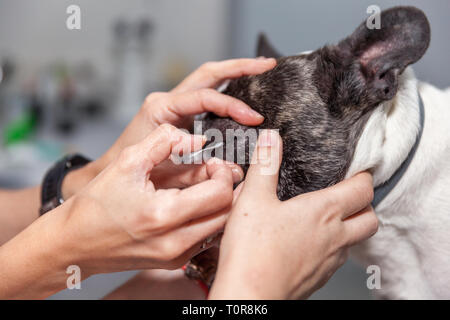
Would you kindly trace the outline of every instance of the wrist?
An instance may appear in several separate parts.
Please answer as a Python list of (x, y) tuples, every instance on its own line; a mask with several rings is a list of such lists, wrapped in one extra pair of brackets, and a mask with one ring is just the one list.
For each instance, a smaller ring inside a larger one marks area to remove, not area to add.
[(271, 268), (271, 266), (251, 266), (246, 256), (246, 259), (238, 262), (233, 262), (232, 259), (228, 259), (226, 264), (220, 264), (210, 294), (210, 299), (217, 300), (282, 300), (290, 298), (290, 281), (282, 274), (275, 272), (275, 270), (282, 270), (282, 268)]
[[(245, 275), (245, 270), (240, 269), (234, 270), (231, 268), (221, 268), (220, 265), (214, 282), (210, 292), (209, 299), (216, 300), (252, 300), (273, 299), (262, 295), (257, 286), (260, 284), (262, 279), (257, 279), (256, 274)], [(223, 270), (227, 270), (224, 273)]]

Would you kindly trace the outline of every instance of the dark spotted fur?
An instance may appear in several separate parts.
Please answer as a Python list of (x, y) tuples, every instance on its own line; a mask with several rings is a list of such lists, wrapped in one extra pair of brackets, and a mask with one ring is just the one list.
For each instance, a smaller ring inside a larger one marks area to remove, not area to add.
[[(279, 181), (278, 196), (284, 200), (299, 194), (323, 188), (335, 184), (344, 178), (352, 159), (356, 145), (366, 123), (375, 107), (384, 101), (392, 99), (397, 91), (398, 77), (408, 65), (420, 59), (428, 47), (430, 36), (429, 24), (423, 12), (413, 7), (397, 7), (381, 12), (381, 30), (369, 30), (363, 22), (351, 36), (336, 45), (324, 47), (308, 55), (300, 55), (280, 58), (264, 37), (260, 38), (258, 55), (273, 56), (278, 57), (278, 64), (274, 69), (260, 75), (243, 77), (230, 82), (225, 93), (242, 100), (265, 117), (265, 122), (258, 128), (272, 128), (279, 129), (283, 142), (284, 149)], [(225, 134), (226, 129), (247, 129), (232, 120), (218, 117), (209, 113), (203, 123), (203, 129), (218, 128)], [(248, 164), (244, 164), (243, 169), (248, 170)]]

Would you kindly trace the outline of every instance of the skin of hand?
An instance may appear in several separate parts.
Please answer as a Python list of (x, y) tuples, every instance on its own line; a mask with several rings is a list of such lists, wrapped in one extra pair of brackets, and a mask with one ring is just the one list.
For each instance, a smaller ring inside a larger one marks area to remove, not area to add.
[[(261, 124), (264, 120), (262, 116), (253, 110), (242, 101), (218, 92), (214, 89), (225, 80), (248, 75), (256, 75), (272, 69), (276, 64), (276, 60), (271, 58), (259, 58), (255, 59), (236, 59), (205, 63), (186, 78), (175, 88), (170, 92), (165, 93), (161, 92), (153, 93), (147, 96), (140, 110), (111, 148), (101, 157), (83, 170), (75, 171), (67, 176), (67, 185), (63, 185), (63, 194), (68, 198), (93, 178), (114, 159), (124, 148), (140, 141), (161, 124), (170, 124), (179, 128), (190, 129), (193, 123), (193, 116), (206, 112), (212, 112), (220, 116), (229, 117), (242, 124), (252, 126)], [(157, 188), (180, 187), (204, 179), (205, 169), (198, 166), (187, 166), (174, 168), (169, 162), (157, 168), (153, 176), (159, 178), (152, 180)], [(169, 174), (171, 175), (170, 179), (159, 179)]]
[[(209, 111), (225, 116), (229, 116), (242, 124), (257, 125), (264, 121), (260, 115), (252, 111), (245, 103), (212, 90), (224, 80), (242, 76), (259, 74), (271, 69), (277, 64), (275, 59), (237, 59), (219, 62), (209, 62), (203, 65), (191, 74), (169, 93), (153, 93), (148, 96), (138, 113), (112, 147), (100, 158), (77, 170), (70, 172), (64, 179), (62, 187), (63, 198), (67, 200), (91, 181), (126, 147), (137, 143), (161, 124), (167, 123), (185, 128), (189, 128), (192, 124), (193, 115)], [(39, 217), (38, 212), (40, 205), (40, 185), (32, 188), (14, 191), (0, 190), (0, 202), (3, 206), (0, 210), (0, 245), (9, 240), (29, 225)], [(153, 170), (152, 180), (156, 188), (183, 188), (207, 179), (206, 165), (173, 165), (170, 161), (166, 161)], [(241, 172), (239, 168), (232, 164), (227, 164), (237, 173)]]
[(264, 131), (259, 137), (257, 150), (253, 154), (253, 163), (248, 171), (246, 179), (240, 186), (242, 190), (233, 205), (221, 243), (218, 270), (210, 295), (210, 299), (291, 299), (306, 298), (326, 283), (331, 276), (346, 260), (348, 247), (370, 237), (377, 231), (378, 221), (370, 204), (373, 197), (372, 176), (368, 173), (361, 173), (334, 186), (318, 191), (300, 195), (281, 203), (276, 194), (279, 174), (264, 174), (264, 168), (270, 163), (280, 167), (282, 143), (277, 131)]
[(212, 159), (206, 164), (207, 176), (205, 180), (184, 189), (156, 189), (150, 178), (154, 168), (172, 155), (191, 151), (205, 142), (204, 136), (193, 136), (167, 124), (160, 126), (139, 144), (125, 148), (117, 158), (81, 191), (57, 208), (38, 219), (26, 229), (0, 248), (0, 298), (43, 298), (64, 288), (68, 275), (64, 273), (69, 265), (80, 266), (83, 280), (93, 274), (142, 269), (173, 269), (181, 267), (193, 256), (215, 245), (214, 240), (205, 248), (200, 248), (205, 239), (213, 237), (222, 231), (233, 200), (237, 194), (233, 189), (233, 184), (241, 180), (242, 175), (236, 175), (222, 160)]
[[(84, 228), (77, 228), (80, 232), (79, 237), (91, 243), (99, 237), (108, 241), (106, 249), (102, 240), (97, 249), (91, 244), (88, 249), (96, 255), (89, 254), (89, 263), (82, 264), (89, 273), (156, 268), (172, 269), (181, 267), (194, 255), (201, 251), (200, 247), (204, 240), (222, 230), (233, 198), (233, 184), (242, 179), (243, 173), (236, 174), (221, 160), (213, 159), (206, 164), (206, 175), (205, 180), (184, 189), (156, 189), (151, 177), (153, 170), (171, 155), (189, 152), (202, 146), (206, 137), (187, 134), (169, 124), (160, 126), (139, 144), (124, 149), (119, 157), (74, 198), (74, 206), (78, 207), (77, 214), (69, 218), (74, 225), (82, 224)], [(95, 208), (95, 217), (83, 211), (84, 207)], [(104, 233), (101, 237), (97, 228), (100, 223)], [(92, 219), (103, 221), (93, 225)]]

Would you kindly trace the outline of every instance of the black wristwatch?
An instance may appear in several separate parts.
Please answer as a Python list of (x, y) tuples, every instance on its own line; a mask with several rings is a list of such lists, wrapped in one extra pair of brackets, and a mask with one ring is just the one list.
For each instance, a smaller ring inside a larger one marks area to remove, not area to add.
[(73, 155), (68, 155), (59, 161), (45, 174), (41, 190), (41, 207), (39, 213), (42, 215), (51, 210), (52, 210), (60, 205), (64, 202), (62, 195), (62, 184), (65, 177), (69, 172), (80, 168), (92, 161), (79, 154), (71, 154)]

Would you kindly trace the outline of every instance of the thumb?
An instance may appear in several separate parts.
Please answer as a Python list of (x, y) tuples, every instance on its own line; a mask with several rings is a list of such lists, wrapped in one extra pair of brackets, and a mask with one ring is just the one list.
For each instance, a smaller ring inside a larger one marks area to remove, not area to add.
[(280, 164), (282, 159), (282, 140), (278, 133), (278, 130), (263, 130), (260, 134), (257, 145), (254, 150), (249, 170), (248, 170), (243, 192), (249, 192), (260, 194), (269, 195), (276, 197)]

